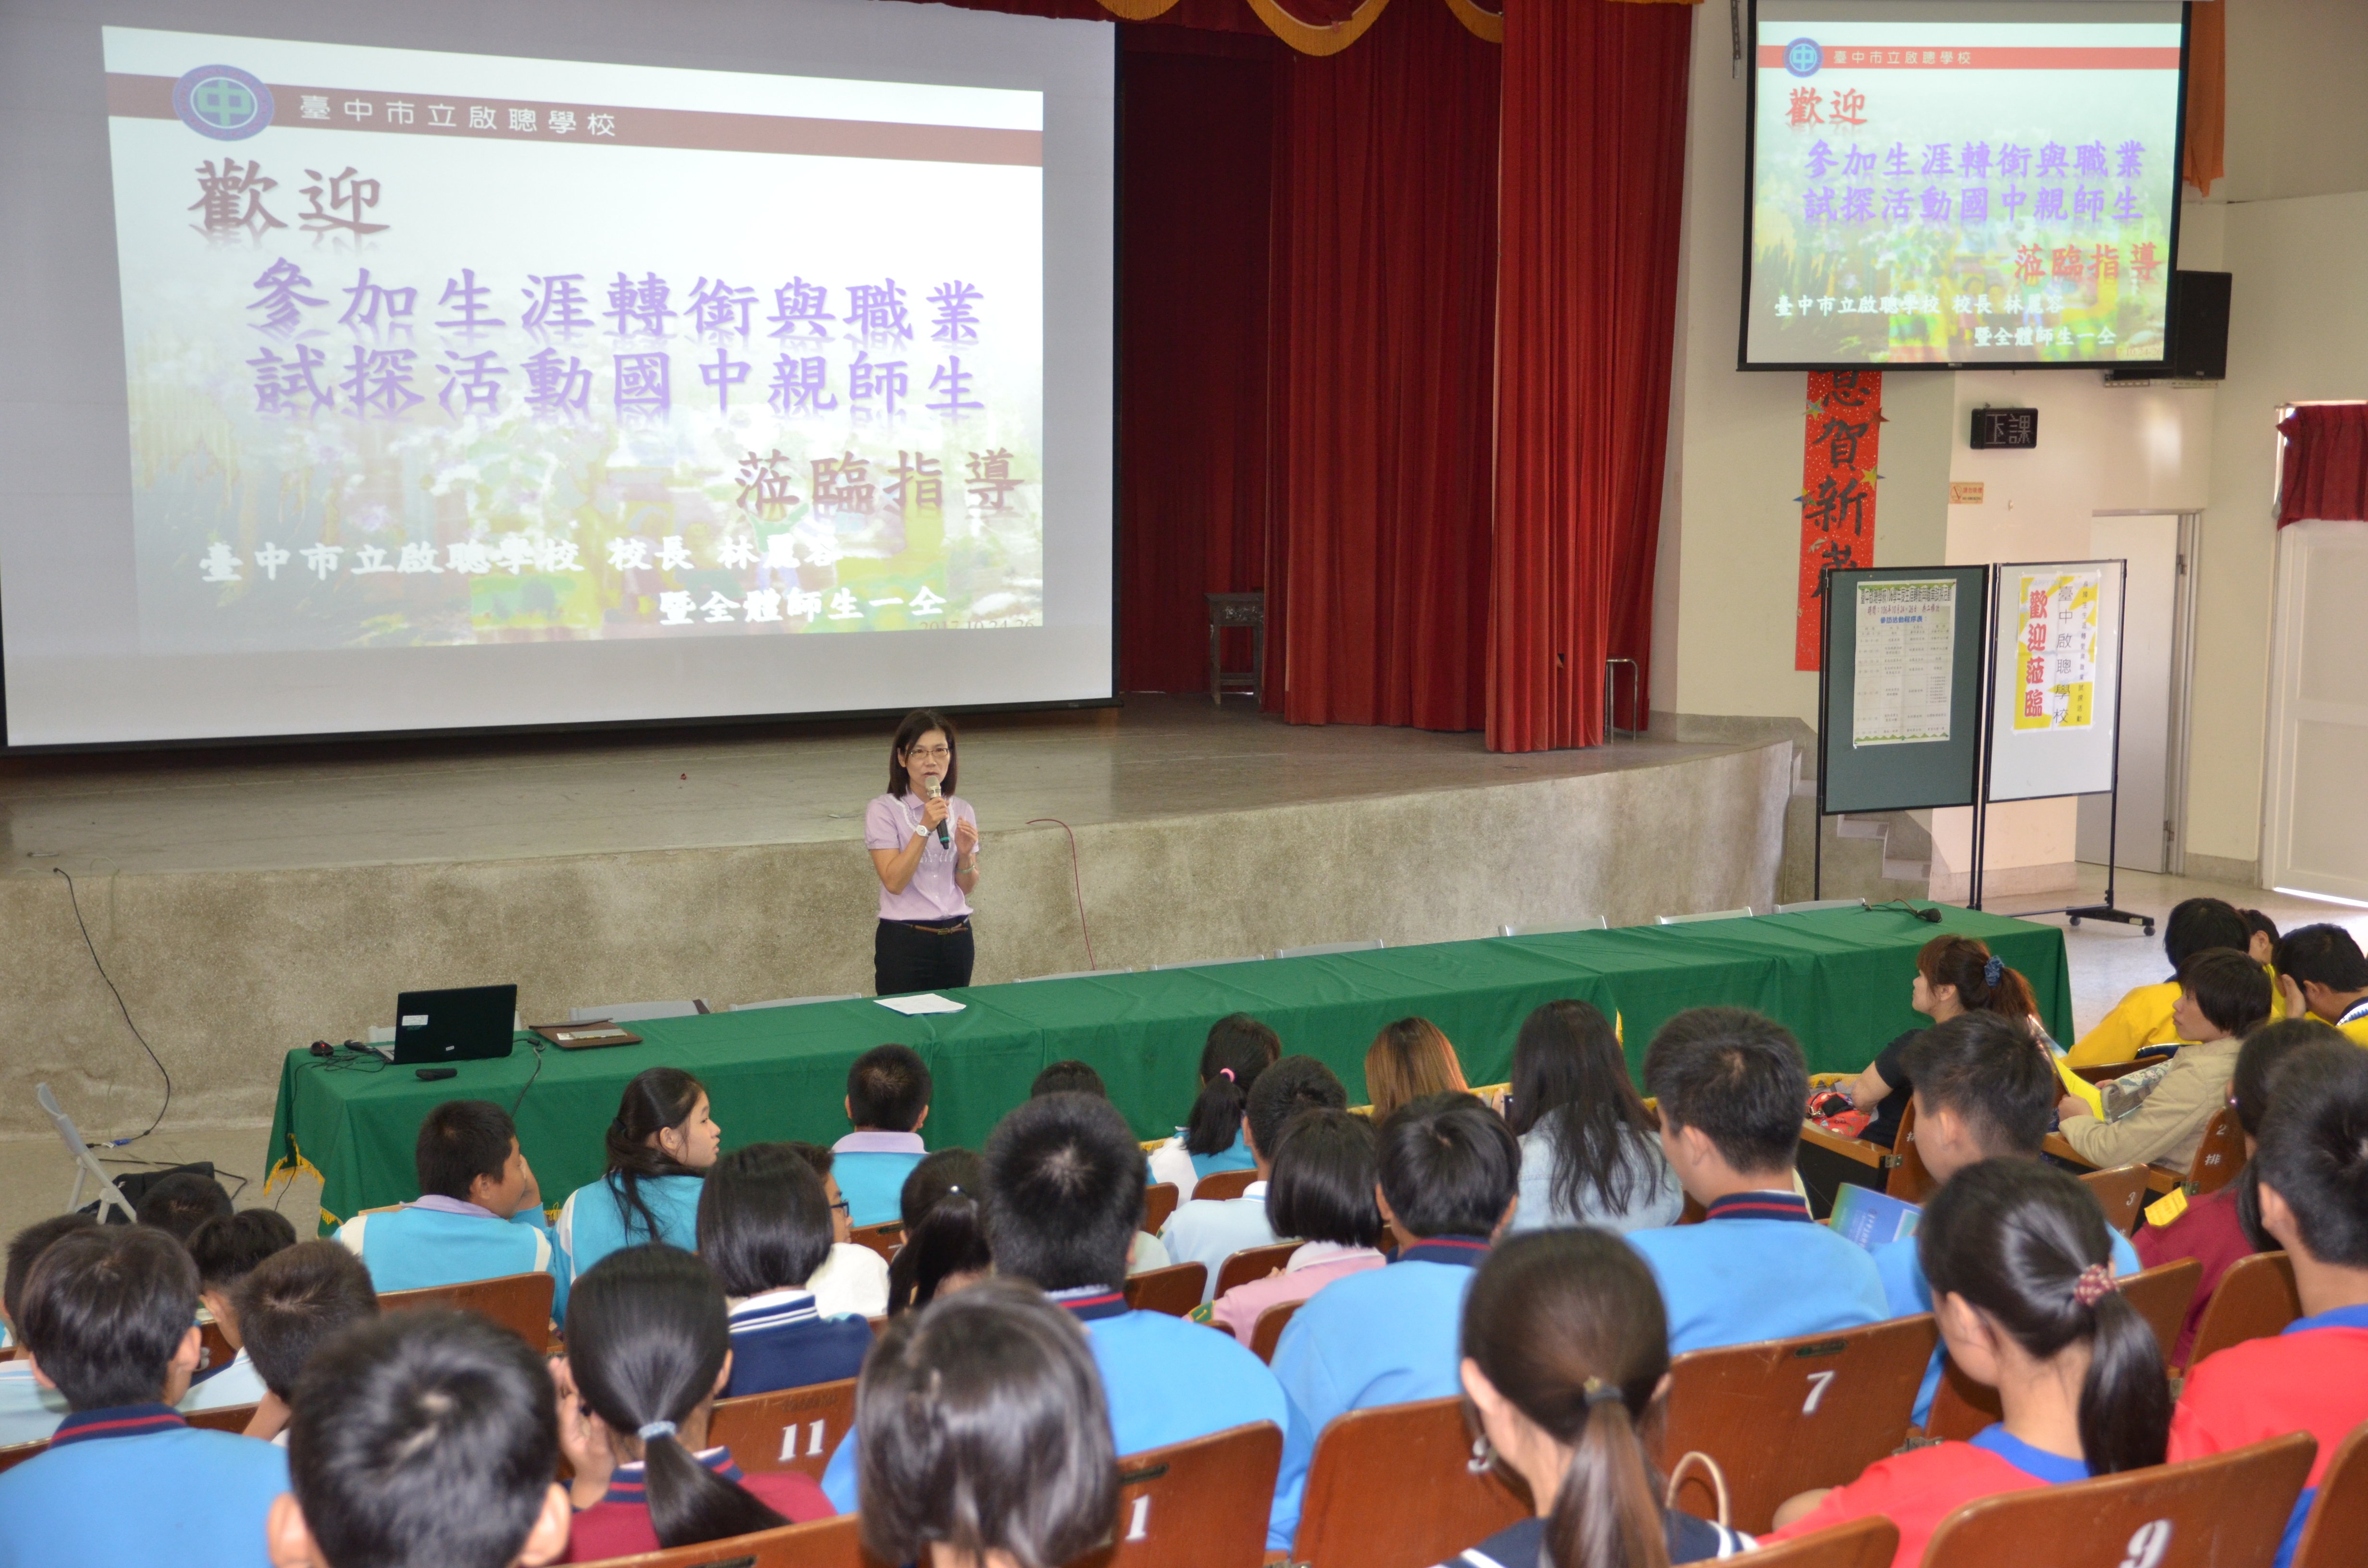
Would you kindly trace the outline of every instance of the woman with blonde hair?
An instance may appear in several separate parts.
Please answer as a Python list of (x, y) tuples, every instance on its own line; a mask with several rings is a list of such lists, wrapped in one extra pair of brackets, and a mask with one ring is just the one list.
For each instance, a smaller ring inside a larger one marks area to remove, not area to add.
[(1433, 1023), (1416, 1016), (1398, 1020), (1383, 1028), (1369, 1048), (1363, 1065), (1372, 1116), (1376, 1125), (1407, 1102), (1433, 1094), (1469, 1092), (1453, 1044)]

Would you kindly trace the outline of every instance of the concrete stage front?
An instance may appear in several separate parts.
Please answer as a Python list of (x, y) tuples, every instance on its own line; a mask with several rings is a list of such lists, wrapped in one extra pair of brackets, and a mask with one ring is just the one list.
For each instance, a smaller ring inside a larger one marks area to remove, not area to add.
[[(790, 995), (869, 991), (876, 882), (860, 842), (863, 806), (886, 782), (887, 725), (456, 741), (9, 760), (0, 765), (7, 867), (0, 880), (2, 1135), (46, 1134), (32, 1086), (49, 1081), (93, 1135), (138, 1131), (156, 1108), (158, 1083), (85, 951), (57, 867), (74, 874), (92, 937), (139, 1026), (174, 1074), (174, 1128), (268, 1120), (282, 1051), (390, 1023), (398, 990), (516, 982), (529, 1022), (563, 1016), (569, 1006), (697, 996), (715, 1006)], [(1493, 935), (1498, 926), (1603, 914), (1615, 924), (1772, 901), (1793, 773), (1793, 744), (1623, 743), (1586, 751), (1494, 756), (1475, 734), (1292, 725), (1201, 699), (1136, 697), (1121, 710), (977, 719), (963, 726), (961, 784), (985, 831), (977, 920), (979, 981), (1274, 951), (1281, 946), (1378, 937), (1394, 945)], [(1067, 832), (1073, 828), (1093, 960), (1081, 929)]]

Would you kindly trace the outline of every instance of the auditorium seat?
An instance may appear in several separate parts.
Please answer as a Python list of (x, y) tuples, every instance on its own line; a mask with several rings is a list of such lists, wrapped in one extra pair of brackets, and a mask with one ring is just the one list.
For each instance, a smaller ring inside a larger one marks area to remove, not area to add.
[(2269, 1564), (2312, 1463), (2317, 1443), (2307, 1433), (2295, 1434), (2195, 1460), (1993, 1495), (1961, 1506), (1942, 1521), (1927, 1543), (1921, 1568), (1984, 1568), (2034, 1560), (2033, 1543), (2045, 1542), (2044, 1560), (2048, 1562), (2145, 1565), (2148, 1568), (2214, 1568), (2223, 1564)]
[(1609, 928), (1608, 917), (1600, 915), (1569, 921), (1530, 924), (1508, 924), (1500, 926), (1500, 935), (1505, 937), (1553, 935)]
[(1196, 1184), (1193, 1196), (1194, 1200), (1227, 1200), (1240, 1198), (1247, 1187), (1259, 1179), (1257, 1172), (1253, 1169), (1215, 1172), (1200, 1178)]
[(2362, 1424), (2344, 1439), (2321, 1475), (2310, 1514), (2302, 1531), (2291, 1568), (2353, 1568), (2368, 1560), (2368, 1424)]
[(1460, 1396), (1354, 1410), (1327, 1423), (1316, 1441), (1289, 1562), (1315, 1568), (1430, 1568), (1531, 1513), (1526, 1490), (1496, 1472), (1474, 1474), (1468, 1466), (1474, 1447)]
[(1783, 1542), (1761, 1545), (1748, 1555), (1752, 1568), (1890, 1568), (1898, 1549), (1898, 1528), (1884, 1516), (1871, 1515)]
[(1241, 1249), (1228, 1256), (1220, 1266), (1212, 1299), (1221, 1297), (1236, 1286), (1266, 1278), (1285, 1266), (1302, 1244), (1295, 1241), (1286, 1241), (1262, 1246)]
[(1285, 1301), (1268, 1307), (1261, 1312), (1253, 1328), (1251, 1348), (1260, 1360), (1270, 1364), (1283, 1332), (1302, 1303), (1298, 1301)]
[(820, 1481), (829, 1458), (854, 1422), (856, 1381), (852, 1379), (720, 1400), (713, 1405), (709, 1444), (728, 1448), (744, 1472), (795, 1471)]
[(1281, 949), (1273, 956), (1279, 960), (1381, 950), (1386, 946), (1382, 938), (1368, 938)]
[(2202, 1314), (2191, 1349), (2189, 1367), (2198, 1365), (2218, 1351), (2248, 1340), (2276, 1335), (2302, 1314), (2290, 1258), (2283, 1250), (2259, 1254), (2240, 1259), (2223, 1274)]
[(1283, 1441), (1276, 1425), (1263, 1420), (1118, 1458), (1120, 1494), (1115, 1537), (1109, 1545), (1074, 1560), (1065, 1568), (1165, 1568), (1170, 1564), (1207, 1564), (1213, 1568), (1247, 1568), (1260, 1563)]
[(1160, 1182), (1146, 1186), (1144, 1197), (1144, 1215), (1140, 1228), (1155, 1236), (1160, 1233), (1169, 1217), (1175, 1212), (1179, 1201), (1179, 1187), (1174, 1182)]
[[(1910, 1426), (1916, 1394), (1939, 1336), (1929, 1312), (1848, 1330), (1690, 1352), (1674, 1358), (1655, 1462), (1666, 1472), (1688, 1451), (1702, 1451), (1718, 1463), (1729, 1484), (1731, 1524), (1754, 1535), (1770, 1529), (1776, 1506), (1798, 1492), (1844, 1483), (1900, 1447)], [(1673, 1494), (1674, 1505), (1705, 1517), (1715, 1516), (1715, 1497), (1700, 1480), (1687, 1479)]]
[(450, 1309), (475, 1312), (515, 1333), (539, 1352), (548, 1345), (554, 1283), (552, 1276), (544, 1272), (529, 1272), (450, 1285), (381, 1293), (377, 1299), (382, 1313), (423, 1308)]
[(2084, 1172), (2079, 1178), (2105, 1213), (2110, 1225), (2125, 1236), (2134, 1233), (2147, 1194), (2148, 1172), (2145, 1165), (2126, 1165), (2112, 1169)]
[(598, 1561), (602, 1568), (882, 1568), (860, 1548), (860, 1526), (858, 1515), (848, 1515), (689, 1546)]
[(1201, 1303), (1207, 1280), (1206, 1266), (1198, 1262), (1188, 1262), (1131, 1275), (1125, 1282), (1124, 1294), (1129, 1308), (1184, 1318)]
[(622, 1023), (697, 1016), (710, 1011), (704, 1001), (696, 998), (678, 1001), (658, 1001), (619, 1004), (570, 1008), (568, 1021), (573, 1024), (603, 1021)]
[(746, 1011), (786, 1007), (860, 999), (860, 993), (849, 993), (791, 997), (732, 1005), (730, 1011)]
[(1656, 916), (1656, 924), (1663, 926), (1694, 923), (1752, 917), (1756, 912), (1747, 904), (1738, 908), (1687, 915)]
[(853, 1227), (849, 1233), (849, 1242), (871, 1249), (885, 1261), (893, 1261), (903, 1242), (904, 1227), (901, 1220), (865, 1226)]
[(249, 1403), (184, 1413), (184, 1421), (192, 1428), (240, 1435), (253, 1422), (258, 1408), (256, 1404)]

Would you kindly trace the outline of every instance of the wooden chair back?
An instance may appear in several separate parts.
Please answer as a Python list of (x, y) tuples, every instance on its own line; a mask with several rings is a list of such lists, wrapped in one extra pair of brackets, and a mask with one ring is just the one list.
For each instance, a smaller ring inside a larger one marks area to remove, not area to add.
[(1252, 1169), (1218, 1172), (1198, 1179), (1192, 1196), (1194, 1200), (1222, 1200), (1240, 1198), (1247, 1187), (1259, 1179), (1256, 1171)]
[(2290, 1259), (2282, 1250), (2242, 1258), (2223, 1274), (2202, 1314), (2191, 1350), (2189, 1367), (2196, 1366), (2218, 1351), (2243, 1341), (2277, 1335), (2302, 1314)]
[(258, 1406), (253, 1403), (216, 1408), (184, 1413), (184, 1419), (190, 1428), (242, 1435), (256, 1417)]
[(1265, 1278), (1284, 1266), (1302, 1244), (1289, 1240), (1264, 1246), (1242, 1249), (1230, 1255), (1219, 1267), (1214, 1296), (1221, 1297), (1236, 1286)]
[(1178, 1205), (1180, 1190), (1173, 1181), (1149, 1184), (1144, 1194), (1144, 1213), (1141, 1229), (1157, 1236)]
[(2141, 1061), (2134, 1058), (2125, 1062), (2073, 1068), (2074, 1074), (2090, 1085), (2098, 1085), (2152, 1065), (2153, 1061)]
[(1350, 1411), (1328, 1423), (1316, 1441), (1289, 1562), (1310, 1568), (1430, 1568), (1531, 1513), (1526, 1492), (1493, 1473), (1475, 1475), (1468, 1468), (1473, 1441), (1457, 1397)]
[(2148, 1189), (2148, 1171), (2142, 1164), (2081, 1173), (2078, 1177), (2105, 1213), (2109, 1225), (2124, 1236), (2133, 1234), (2142, 1214)]
[(234, 1358), (238, 1351), (230, 1344), (219, 1324), (210, 1320), (199, 1325), (201, 1342), (201, 1357), (199, 1371), (227, 1367)]
[(1251, 1348), (1261, 1361), (1270, 1364), (1285, 1328), (1303, 1302), (1288, 1301), (1268, 1307), (1261, 1312), (1253, 1327)]
[(1898, 1163), (1889, 1169), (1884, 1189), (1887, 1195), (1909, 1203), (1922, 1203), (1937, 1186), (1917, 1146), (1917, 1122), (1913, 1099), (1903, 1108), (1893, 1150)]
[[(1845, 1331), (1690, 1352), (1675, 1358), (1653, 1459), (1666, 1474), (1686, 1452), (1700, 1450), (1717, 1461), (1728, 1481), (1733, 1527), (1757, 1535), (1770, 1529), (1776, 1506), (1798, 1492), (1846, 1483), (1901, 1446), (1909, 1428), (1916, 1394), (1938, 1338), (1929, 1312)], [(1716, 1517), (1715, 1494), (1691, 1473), (1677, 1494), (1675, 1505), (1702, 1517)]]
[(1898, 1529), (1891, 1520), (1880, 1515), (1869, 1515), (1790, 1541), (1761, 1545), (1748, 1556), (1752, 1568), (1890, 1568), (1898, 1548)]
[(882, 1568), (875, 1559), (861, 1551), (859, 1517), (853, 1514), (689, 1546), (599, 1561), (604, 1568)]
[(378, 1298), (382, 1313), (426, 1308), (450, 1309), (476, 1312), (514, 1332), (540, 1353), (550, 1344), (554, 1280), (548, 1273), (531, 1272), (450, 1285), (381, 1293)]
[(904, 1228), (902, 1222), (898, 1221), (852, 1228), (849, 1236), (849, 1241), (876, 1252), (884, 1261), (892, 1261), (903, 1240)]
[(1130, 1275), (1123, 1289), (1129, 1308), (1182, 1317), (1201, 1304), (1207, 1281), (1206, 1265), (1192, 1261)]
[(2201, 1460), (1988, 1496), (1960, 1507), (1942, 1521), (1927, 1544), (1921, 1568), (1996, 1568), (1997, 1564), (2034, 1561), (2112, 1568), (2214, 1568), (2270, 1562), (2312, 1463), (2317, 1443), (2307, 1433), (2294, 1434)]
[(729, 1448), (741, 1469), (747, 1472), (795, 1471), (820, 1481), (829, 1457), (854, 1424), (856, 1379), (848, 1379), (821, 1384), (721, 1400), (714, 1404), (709, 1443)]
[(48, 1446), (46, 1438), (0, 1448), (0, 1473), (45, 1451)]
[(1212, 1568), (1258, 1568), (1264, 1559), (1267, 1527), (1282, 1446), (1281, 1431), (1270, 1422), (1258, 1422), (1120, 1458), (1120, 1509), (1111, 1544), (1074, 1561), (1069, 1568), (1166, 1568), (1169, 1564), (1205, 1564)]
[(2234, 1108), (2225, 1107), (2211, 1119), (2189, 1168), (2186, 1181), (2197, 1196), (2212, 1193), (2234, 1178), (2245, 1163), (2244, 1133)]
[[(2124, 1278), (2121, 1282), (2123, 1295), (2153, 1331), (2167, 1364), (2201, 1278), (2202, 1266), (2196, 1259), (2180, 1259)], [(1924, 1428), (1930, 1437), (1964, 1441), (2002, 1418), (2002, 1407), (1996, 1390), (1975, 1381), (1951, 1363), (1946, 1365)]]
[(2368, 1423), (2351, 1430), (2321, 1474), (2312, 1508), (2304, 1527), (2290, 1568), (2352, 1568), (2368, 1560)]

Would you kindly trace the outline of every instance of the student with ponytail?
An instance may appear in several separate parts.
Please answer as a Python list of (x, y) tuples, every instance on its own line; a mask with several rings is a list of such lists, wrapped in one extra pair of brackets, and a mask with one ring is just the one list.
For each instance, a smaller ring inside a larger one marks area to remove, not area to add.
[(1256, 1160), (1241, 1135), (1251, 1084), (1281, 1057), (1281, 1043), (1273, 1029), (1243, 1013), (1222, 1018), (1210, 1028), (1200, 1062), (1198, 1094), (1187, 1124), (1149, 1156), (1150, 1182), (1176, 1184), (1180, 1202), (1190, 1199), (1200, 1177), (1218, 1172), (1255, 1169)]
[(2069, 1174), (2025, 1158), (1988, 1160), (1957, 1173), (1926, 1205), (1917, 1241), (1949, 1357), (1969, 1376), (1998, 1390), (2004, 1417), (1967, 1442), (1945, 1442), (1881, 1460), (1849, 1485), (1792, 1500), (1778, 1512), (1780, 1527), (1761, 1542), (1787, 1540), (1873, 1513), (1889, 1517), (1901, 1530), (1894, 1568), (1916, 1568), (1936, 1527), (1958, 1506), (1989, 1495), (2158, 1465), (2164, 1460), (2171, 1403), (2158, 1345), (2148, 1324), (2121, 1294), (2112, 1270), (2107, 1221), (2092, 1197)]
[(1526, 1482), (1537, 1513), (1457, 1556), (1453, 1568), (1652, 1568), (1733, 1556), (1751, 1547), (1751, 1539), (1663, 1505), (1638, 1434), (1665, 1392), (1669, 1358), (1662, 1302), (1649, 1269), (1614, 1233), (1593, 1228), (1522, 1233), (1499, 1244), (1477, 1273), (1463, 1309), (1461, 1377), (1470, 1423), (1477, 1426), (1473, 1464), (1503, 1466)]
[[(2028, 1034), (2036, 1025), (2037, 1003), (2027, 980), (1994, 956), (1983, 941), (1954, 935), (1933, 937), (1918, 950), (1909, 1005), (1938, 1025), (1970, 1012), (1990, 1011), (2007, 1018)], [(1924, 1031), (1907, 1030), (1889, 1043), (1864, 1073), (1843, 1085), (1858, 1109), (1873, 1111), (1873, 1118), (1860, 1137), (1887, 1148), (1893, 1145), (1914, 1088), (1907, 1072), (1906, 1051)]]
[(563, 1206), (555, 1230), (563, 1279), (580, 1276), (619, 1248), (657, 1241), (688, 1250), (697, 1246), (697, 1213), (704, 1174), (718, 1159), (722, 1130), (711, 1119), (708, 1092), (695, 1077), (675, 1067), (652, 1067), (632, 1079), (606, 1134), (607, 1170), (601, 1178), (571, 1193)]
[(732, 1358), (724, 1293), (713, 1272), (697, 1256), (663, 1244), (631, 1246), (611, 1254), (575, 1284), (565, 1323), (566, 1357), (551, 1364), (557, 1390), (561, 1448), (574, 1467), (573, 1499), (577, 1506), (568, 1562), (587, 1562), (709, 1541), (829, 1516), (833, 1510), (813, 1480), (791, 1471), (743, 1477), (727, 1449), (705, 1446), (713, 1403), (729, 1381)]
[(888, 1316), (926, 1306), (939, 1295), (950, 1295), (986, 1277), (993, 1269), (984, 1214), (985, 1172), (979, 1154), (966, 1148), (948, 1148), (929, 1153), (906, 1178), (900, 1197), (905, 1239), (889, 1266)]

